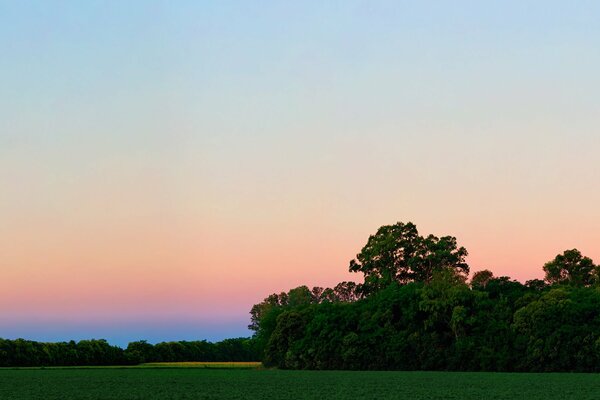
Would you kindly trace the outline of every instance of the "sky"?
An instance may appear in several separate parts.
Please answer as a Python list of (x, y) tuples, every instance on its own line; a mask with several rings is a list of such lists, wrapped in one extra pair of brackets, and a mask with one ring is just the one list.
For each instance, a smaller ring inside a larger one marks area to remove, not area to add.
[(543, 277), (542, 265), (564, 249), (577, 248), (600, 263), (600, 45), (599, 2), (589, 1), (244, 1), (0, 1), (0, 337), (54, 341), (101, 337), (121, 346), (132, 340), (220, 339), (248, 335), (249, 309), (269, 294), (302, 285), (327, 286), (362, 277), (348, 272), (348, 264), (380, 225), (413, 221), (422, 234), (453, 235), (468, 249), (471, 271), (486, 269), (523, 281)]

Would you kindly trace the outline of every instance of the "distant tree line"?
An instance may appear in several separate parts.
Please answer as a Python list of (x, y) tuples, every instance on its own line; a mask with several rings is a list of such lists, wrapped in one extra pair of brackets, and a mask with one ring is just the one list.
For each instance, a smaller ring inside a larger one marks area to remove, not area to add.
[(123, 352), (129, 363), (165, 362), (197, 361), (216, 362), (255, 361), (260, 359), (260, 354), (254, 340), (250, 338), (236, 338), (232, 339), (226, 339), (215, 343), (204, 341), (187, 341), (163, 342), (153, 345), (144, 341), (131, 342)]
[(205, 361), (256, 361), (260, 357), (254, 340), (246, 338), (228, 339), (215, 343), (204, 341), (190, 341), (162, 342), (154, 345), (144, 341), (130, 342), (126, 349), (111, 345), (105, 340), (87, 340), (53, 343), (38, 342), (21, 339), (12, 340), (0, 339), (0, 367), (60, 366), (90, 366), (113, 365), (130, 365), (148, 362)]
[(489, 270), (479, 271), (468, 281), (469, 267), (465, 261), (468, 252), (452, 237), (421, 236), (412, 222), (380, 227), (349, 266), (350, 271), (363, 273), (363, 283), (344, 282), (332, 289), (300, 287), (270, 296), (252, 308), (250, 329), (255, 331), (254, 338), (265, 365), (294, 369), (362, 369), (508, 371), (565, 371), (600, 372), (600, 267), (575, 249), (566, 251), (544, 265), (545, 279), (521, 283), (505, 276), (497, 277)]

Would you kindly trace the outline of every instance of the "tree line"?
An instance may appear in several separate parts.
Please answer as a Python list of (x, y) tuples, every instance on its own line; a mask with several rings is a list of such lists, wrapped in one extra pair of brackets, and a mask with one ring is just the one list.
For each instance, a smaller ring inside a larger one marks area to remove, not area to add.
[(111, 345), (105, 340), (87, 340), (52, 343), (39, 342), (21, 339), (12, 340), (0, 339), (0, 367), (64, 366), (132, 365), (147, 362), (210, 361), (256, 361), (259, 357), (258, 350), (251, 338), (233, 338), (214, 343), (206, 341), (184, 341), (162, 342), (154, 345), (144, 341), (138, 341), (129, 343), (126, 349)]
[(252, 308), (250, 328), (265, 365), (293, 369), (367, 369), (498, 371), (563, 371), (600, 372), (600, 267), (575, 249), (565, 251), (543, 266), (545, 277), (521, 283), (506, 276), (496, 276), (489, 270), (478, 271), (468, 280), (470, 269), (466, 262), (467, 250), (458, 245), (455, 237), (421, 236), (413, 223), (399, 223), (380, 227), (349, 265), (349, 271), (363, 274), (363, 283), (344, 282), (331, 289), (301, 287), (269, 296)]

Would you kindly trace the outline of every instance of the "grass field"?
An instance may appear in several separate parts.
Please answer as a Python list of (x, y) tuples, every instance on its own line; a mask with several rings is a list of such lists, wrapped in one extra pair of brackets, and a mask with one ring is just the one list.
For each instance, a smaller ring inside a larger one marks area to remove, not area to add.
[(590, 374), (520, 374), (486, 373), (320, 371), (291, 371), (235, 368), (229, 369), (217, 369), (193, 366), (176, 368), (147, 366), (142, 368), (30, 369), (0, 369), (0, 400), (23, 399), (151, 399), (389, 399), (529, 399), (551, 400), (556, 399), (598, 399), (600, 395), (600, 375)]

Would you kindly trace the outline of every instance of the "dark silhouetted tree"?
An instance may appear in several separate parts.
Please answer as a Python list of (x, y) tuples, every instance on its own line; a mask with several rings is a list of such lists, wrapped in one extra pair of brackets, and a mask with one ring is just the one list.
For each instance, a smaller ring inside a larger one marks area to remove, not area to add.
[(449, 270), (456, 274), (465, 276), (469, 273), (469, 268), (465, 261), (467, 250), (463, 247), (458, 247), (456, 238), (449, 236), (439, 238), (433, 235), (425, 237), (420, 236), (416, 226), (412, 223), (403, 223), (399, 222), (394, 225), (381, 226), (376, 233), (370, 236), (367, 243), (349, 266), (350, 272), (362, 272), (364, 276), (364, 282), (361, 287), (361, 293), (368, 294), (378, 291), (394, 282), (403, 284), (414, 281), (419, 282), (428, 282), (436, 271), (443, 270)]
[(545, 264), (543, 268), (545, 272), (545, 280), (550, 284), (569, 284), (575, 286), (586, 286), (590, 285), (595, 281), (597, 274), (597, 267), (591, 259), (582, 255), (580, 251), (576, 249), (563, 251), (563, 254), (559, 254), (551, 261)]

